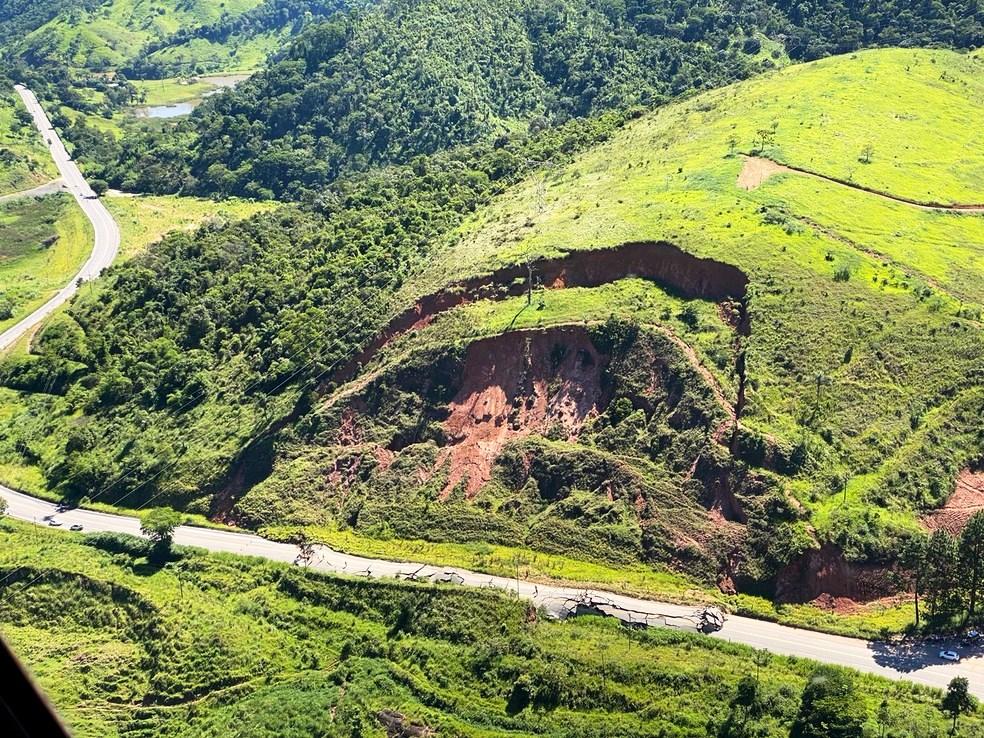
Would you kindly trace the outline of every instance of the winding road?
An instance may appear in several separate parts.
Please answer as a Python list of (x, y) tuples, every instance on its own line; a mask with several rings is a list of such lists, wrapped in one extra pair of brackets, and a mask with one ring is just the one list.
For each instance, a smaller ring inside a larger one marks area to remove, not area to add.
[(96, 277), (114, 261), (120, 245), (120, 234), (117, 224), (109, 212), (96, 196), (69, 155), (56, 131), (52, 127), (46, 114), (33, 92), (21, 85), (16, 84), (15, 88), (31, 115), (37, 128), (44, 139), (61, 176), (61, 183), (66, 191), (70, 192), (93, 225), (94, 233), (94, 243), (90, 256), (70, 282), (49, 300), (0, 335), (0, 351), (6, 350), (34, 328), (76, 293), (81, 283)]
[[(966, 654), (961, 664), (944, 663), (937, 655), (943, 644), (890, 644), (819, 633), (740, 616), (729, 616), (722, 630), (711, 636), (769, 651), (778, 654), (813, 659), (895, 679), (903, 679), (943, 689), (954, 676), (968, 677), (972, 693), (984, 699), (984, 645), (976, 655)], [(408, 579), (498, 590), (516, 594), (559, 617), (566, 614), (570, 606), (589, 594), (597, 608), (626, 622), (693, 629), (694, 607), (670, 604), (599, 591), (539, 583), (472, 572), (462, 569), (366, 558), (342, 553), (324, 546), (315, 546), (310, 569), (353, 576)], [(79, 509), (57, 512), (54, 504), (0, 486), (0, 496), (8, 502), (7, 516), (43, 525), (53, 518), (65, 528), (78, 523), (88, 532), (101, 531), (141, 535), (139, 518)], [(176, 530), (174, 540), (177, 544), (289, 563), (296, 561), (300, 550), (295, 545), (271, 541), (252, 534), (183, 525)]]
[[(973, 652), (960, 648), (965, 657), (960, 664), (945, 663), (937, 653), (953, 644), (881, 643), (824, 634), (739, 616), (729, 616), (722, 630), (711, 636), (780, 654), (812, 659), (894, 679), (903, 679), (943, 689), (954, 676), (968, 677), (973, 694), (984, 699), (984, 644)], [(629, 623), (694, 628), (694, 608), (598, 591), (533, 582), (423, 564), (372, 559), (341, 553), (324, 546), (316, 546), (309, 567), (321, 571), (363, 577), (412, 579), (510, 592), (562, 617), (578, 602), (590, 597), (593, 607)], [(120, 242), (119, 231), (111, 215), (97, 199), (68, 155), (35, 96), (26, 87), (16, 87), (44, 137), (66, 185), (94, 225), (95, 243), (91, 256), (73, 281), (42, 307), (0, 335), (0, 351), (18, 340), (74, 294), (79, 282), (95, 277), (114, 260)], [(137, 517), (78, 509), (59, 512), (52, 503), (0, 486), (0, 495), (8, 504), (7, 516), (44, 525), (55, 519), (64, 529), (78, 523), (88, 532), (101, 531), (141, 535)], [(175, 531), (176, 544), (291, 563), (296, 561), (300, 550), (295, 545), (271, 541), (255, 535), (227, 530), (182, 526)]]

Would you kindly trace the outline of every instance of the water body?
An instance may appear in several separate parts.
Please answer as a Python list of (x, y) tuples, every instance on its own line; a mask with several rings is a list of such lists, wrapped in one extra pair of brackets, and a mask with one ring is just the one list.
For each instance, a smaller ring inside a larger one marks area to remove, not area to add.
[(195, 102), (183, 102), (170, 105), (151, 106), (139, 108), (135, 111), (138, 117), (155, 118), (172, 118), (187, 115), (191, 113), (195, 106)]

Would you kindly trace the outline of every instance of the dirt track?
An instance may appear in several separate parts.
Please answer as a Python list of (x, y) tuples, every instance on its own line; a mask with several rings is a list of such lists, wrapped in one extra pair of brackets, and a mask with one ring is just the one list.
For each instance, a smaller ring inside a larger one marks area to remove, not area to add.
[(919, 201), (897, 196), (890, 193), (867, 187), (838, 178), (810, 171), (803, 168), (778, 163), (768, 158), (746, 155), (743, 167), (738, 176), (737, 185), (747, 191), (755, 189), (777, 174), (790, 173), (813, 178), (836, 184), (869, 194), (894, 202), (929, 211), (974, 214), (984, 214), (984, 204), (949, 204)]

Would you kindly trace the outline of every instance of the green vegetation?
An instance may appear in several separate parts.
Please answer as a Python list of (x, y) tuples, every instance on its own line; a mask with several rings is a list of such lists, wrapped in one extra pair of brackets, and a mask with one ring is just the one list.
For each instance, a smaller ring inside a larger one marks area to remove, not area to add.
[(92, 241), (91, 224), (68, 194), (56, 194), (39, 198), (27, 197), (0, 202), (0, 329), (8, 327), (46, 301), (66, 284), (79, 269), (89, 254)]
[(104, 198), (104, 203), (121, 228), (121, 242), (120, 259), (128, 259), (146, 250), (148, 246), (159, 241), (167, 234), (174, 231), (190, 231), (204, 224), (214, 227), (252, 216), (257, 213), (270, 211), (275, 207), (275, 203), (261, 203), (231, 198), (218, 203), (208, 199), (172, 196), (144, 196), (134, 197), (125, 196)]
[[(821, 677), (851, 693), (851, 714), (862, 720), (866, 733), (893, 736), (936, 734), (950, 724), (937, 691), (769, 655), (721, 641), (667, 629), (630, 630), (598, 617), (554, 622), (501, 595), (446, 586), (398, 584), (327, 577), (300, 568), (178, 548), (164, 565), (148, 562), (148, 542), (116, 534), (74, 535), (0, 521), (0, 625), (77, 736), (225, 736), (231, 724), (248, 724), (251, 736), (385, 736), (390, 725), (426, 726), (443, 735), (658, 736), (787, 736), (795, 720), (807, 720), (828, 703), (817, 694)], [(975, 709), (960, 722), (963, 731), (980, 730), (983, 721)]]
[[(796, 148), (782, 154), (791, 164), (812, 165), (789, 152), (806, 152), (831, 138), (824, 129), (808, 129), (785, 111), (811, 107), (813, 117), (841, 115), (839, 106), (863, 85), (875, 110), (891, 99), (905, 99), (906, 66), (915, 69), (935, 58), (939, 73), (971, 80), (979, 59), (941, 52), (879, 51), (789, 68), (771, 76), (706, 95), (634, 123), (617, 138), (546, 177), (546, 186), (532, 180), (476, 215), (458, 237), (456, 246), (407, 287), (408, 298), (434, 290), (441, 284), (526, 255), (554, 255), (561, 249), (593, 248), (663, 237), (698, 255), (737, 264), (752, 277), (752, 335), (748, 343), (749, 394), (742, 421), (749, 427), (809, 451), (809, 463), (789, 483), (789, 488), (810, 511), (821, 539), (834, 540), (854, 559), (890, 557), (898, 550), (897, 538), (917, 529), (915, 513), (944, 502), (957, 471), (981, 455), (978, 416), (982, 397), (974, 362), (981, 349), (976, 317), (980, 303), (962, 302), (964, 285), (980, 284), (977, 262), (955, 255), (939, 283), (918, 276), (943, 255), (936, 240), (918, 240), (933, 228), (941, 241), (963, 244), (973, 254), (984, 240), (984, 219), (927, 212), (838, 185), (784, 173), (749, 193), (735, 187), (744, 160), (729, 154), (729, 138), (748, 142), (777, 120), (777, 142), (788, 128)], [(918, 141), (961, 135), (962, 119), (945, 116), (916, 131), (903, 115), (878, 127), (879, 134), (892, 141), (900, 126)], [(955, 183), (980, 164), (959, 150), (941, 147), (919, 169), (928, 173), (950, 171)], [(868, 87), (866, 69), (894, 63), (899, 73), (897, 85)], [(833, 149), (825, 168), (833, 171), (855, 157), (854, 148)], [(891, 260), (876, 252), (898, 236)], [(833, 278), (842, 267), (851, 274), (847, 283)], [(957, 100), (966, 88), (961, 83), (950, 90)], [(797, 93), (788, 97), (772, 94), (773, 88)], [(966, 104), (979, 105), (978, 92)], [(817, 373), (825, 378), (817, 392)], [(878, 402), (869, 401), (876, 387)]]
[[(984, 219), (923, 210), (833, 182), (782, 172), (748, 190), (736, 184), (747, 161), (737, 152), (767, 145), (762, 155), (839, 178), (849, 166), (865, 166), (868, 186), (923, 198), (900, 184), (916, 165), (930, 182), (951, 178), (945, 199), (968, 200), (976, 160), (957, 144), (905, 150), (905, 139), (964, 141), (967, 115), (980, 111), (979, 58), (945, 51), (882, 50), (795, 66), (624, 122), (620, 117), (581, 120), (343, 178), (309, 204), (175, 236), (114, 270), (109, 281), (72, 304), (62, 334), (40, 335), (35, 350), (59, 397), (22, 397), (0, 445), (3, 467), (52, 492), (137, 507), (162, 503), (255, 526), (303, 525), (353, 550), (389, 553), (404, 540), (423, 540), (421, 556), (498, 571), (510, 554), (538, 561), (529, 575), (595, 581), (623, 590), (659, 594), (736, 587), (732, 609), (800, 624), (849, 632), (900, 631), (912, 622), (912, 606), (875, 604), (843, 619), (805, 605), (768, 605), (758, 594), (802, 604), (820, 594), (794, 568), (811, 557), (832, 555), (844, 578), (819, 585), (866, 599), (892, 593), (912, 579), (912, 567), (891, 570), (902, 548), (921, 536), (919, 514), (945, 501), (956, 473), (981, 457), (981, 413), (978, 243), (984, 243)], [(448, 284), (512, 264), (573, 252), (667, 239), (695, 256), (737, 266), (748, 279), (749, 336), (734, 329), (736, 305), (682, 295), (688, 267), (666, 285), (612, 275), (612, 283), (561, 290), (536, 287), (531, 299), (489, 292), (389, 345), (344, 377), (336, 372), (400, 309)], [(570, 426), (536, 418), (492, 450), (484, 477), (456, 471), (453, 446), (470, 433), (447, 426), (448, 408), (468, 377), (468, 352), (502, 340), (502, 355), (551, 355), (538, 394), (560, 403), (573, 375), (548, 375), (579, 351), (597, 352), (605, 367), (595, 413)], [(890, 169), (856, 162), (866, 135), (848, 116), (860, 89), (879, 113), (875, 152), (895, 151)], [(911, 88), (934, 99), (940, 117), (904, 115)], [(850, 565), (882, 566), (866, 593), (852, 591)], [(732, 434), (729, 415), (740, 404), (741, 428)], [(494, 547), (484, 561), (468, 545)]]
[(156, 0), (152, 3), (133, 0), (115, 0), (105, 3), (43, 3), (47, 10), (24, 14), (21, 0), (6, 0), (0, 8), (0, 25), (9, 19), (24, 26), (17, 35), (12, 34), (5, 39), (8, 50), (31, 65), (60, 64), (95, 70), (119, 67), (138, 54), (146, 44), (166, 37), (184, 28), (200, 27), (226, 17), (237, 15), (258, 5), (261, 0), (225, 0), (221, 4), (204, 0)]
[(27, 111), (14, 91), (3, 86), (0, 76), (0, 198), (6, 194), (29, 189), (53, 179), (57, 176), (54, 166)]
[[(158, 192), (216, 193), (296, 199), (345, 173), (381, 164), (409, 161), (415, 156), (613, 109), (654, 105), (684, 94), (717, 86), (796, 59), (809, 59), (870, 44), (934, 42), (970, 47), (984, 40), (984, 13), (972, 3), (951, 3), (949, 8), (924, 6), (907, 17), (907, 26), (900, 30), (891, 3), (856, 9), (852, 3), (825, 3), (824, 11), (770, 1), (693, 3), (609, 3), (596, 0), (564, 0), (547, 6), (528, 0), (486, 0), (470, 3), (383, 1), (370, 7), (336, 15), (328, 22), (309, 27), (269, 66), (233, 93), (202, 105), (188, 120), (160, 130), (150, 129), (100, 157), (101, 175), (122, 188)], [(873, 169), (883, 169), (881, 148)], [(921, 100), (921, 90), (913, 88), (911, 101)], [(855, 161), (865, 144), (851, 152)]]
[(175, 529), (181, 524), (182, 516), (177, 512), (168, 508), (156, 508), (145, 513), (141, 520), (140, 531), (150, 539), (152, 546), (150, 557), (152, 561), (159, 562), (165, 560), (170, 554)]

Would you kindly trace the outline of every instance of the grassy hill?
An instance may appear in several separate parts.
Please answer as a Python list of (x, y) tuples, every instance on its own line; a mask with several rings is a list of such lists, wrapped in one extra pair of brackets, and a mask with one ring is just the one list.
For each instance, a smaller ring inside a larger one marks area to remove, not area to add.
[(47, 69), (56, 77), (67, 68), (82, 73), (123, 70), (132, 78), (155, 78), (218, 72), (249, 71), (260, 67), (311, 20), (329, 15), (348, 4), (331, 0), (227, 0), (218, 3), (207, 0), (87, 0), (81, 3), (52, 2), (35, 9), (20, 0), (0, 1), (0, 51), (33, 69)]
[(237, 15), (258, 5), (262, 0), (227, 0), (222, 3), (195, 0), (191, 2), (170, 0), (115, 0), (90, 7), (65, 7), (58, 14), (12, 43), (13, 50), (31, 62), (62, 61), (79, 68), (102, 69), (118, 67), (137, 55), (146, 44), (169, 36), (181, 29), (206, 25), (229, 15)]
[[(379, 583), (317, 575), (298, 568), (188, 550), (163, 566), (148, 563), (144, 542), (124, 536), (86, 536), (29, 528), (25, 523), (0, 522), (0, 621), (5, 637), (28, 666), (76, 736), (226, 736), (232, 724), (247, 725), (251, 737), (392, 736), (403, 726), (457, 736), (659, 736), (738, 735), (753, 728), (761, 736), (787, 736), (815, 664), (760, 653), (722, 641), (666, 629), (631, 630), (596, 617), (551, 622), (504, 596), (446, 586)], [(853, 682), (851, 711), (867, 731), (887, 730), (886, 736), (936, 734), (946, 725), (936, 691), (844, 671)], [(980, 730), (981, 716), (978, 711), (961, 719), (961, 730)], [(747, 708), (736, 695), (744, 677), (745, 689)]]
[[(507, 265), (589, 250), (620, 248), (621, 244), (669, 241), (687, 253), (739, 268), (748, 277), (749, 334), (738, 339), (709, 300), (692, 300), (678, 285), (620, 285), (538, 293), (543, 305), (524, 312), (525, 298), (470, 305), (437, 318), (433, 324), (369, 357), (367, 380), (336, 392), (308, 427), (309, 443), (287, 442), (272, 476), (239, 502), (241, 512), (263, 510), (298, 520), (362, 521), (367, 534), (445, 540), (470, 536), (453, 506), (435, 518), (435, 498), (451, 504), (441, 482), (394, 486), (385, 468), (440, 475), (448, 448), (464, 440), (438, 432), (455, 391), (434, 393), (409, 376), (463, 344), (510, 329), (603, 322), (608, 316), (662, 326), (691, 346), (712, 380), (680, 376), (686, 387), (717, 385), (727, 404), (741, 405), (741, 434), (731, 452), (778, 496), (763, 513), (760, 493), (736, 487), (753, 549), (759, 524), (786, 549), (834, 542), (854, 561), (891, 560), (903, 539), (919, 532), (918, 515), (946, 501), (957, 474), (984, 454), (976, 420), (981, 408), (980, 256), (984, 219), (980, 214), (926, 210), (852, 187), (850, 182), (907, 199), (978, 203), (981, 161), (968, 122), (982, 113), (980, 58), (940, 51), (886, 50), (841, 57), (792, 68), (671, 106), (634, 123), (569, 165), (544, 172), (480, 210), (453, 237), (454, 244), (407, 281), (399, 305)], [(612, 405), (573, 442), (538, 448), (527, 459), (557, 453), (560, 464), (586, 463), (598, 447), (612, 450), (628, 468), (652, 481), (646, 496), (664, 510), (674, 497), (661, 483), (687, 496), (693, 468), (673, 458), (672, 446), (648, 449), (636, 439), (657, 436), (666, 411), (675, 433), (685, 430), (663, 404), (643, 400), (611, 366)], [(467, 496), (483, 515), (482, 534), (548, 551), (591, 552), (589, 531), (558, 545), (556, 517), (569, 515), (570, 499), (538, 477), (542, 498), (525, 519), (515, 514), (508, 462), (503, 461), (485, 491)], [(660, 515), (596, 509), (603, 472), (574, 481), (569, 493), (581, 488), (576, 519), (634, 538), (655, 526)], [(849, 181), (846, 185), (792, 172), (779, 173), (749, 191), (737, 184), (747, 159), (738, 152), (754, 150), (758, 156)], [(626, 391), (637, 424), (621, 432), (607, 429), (618, 394)], [(861, 95), (875, 120), (850, 117)], [(679, 549), (655, 556), (670, 562), (690, 555)], [(495, 526), (516, 523), (526, 532), (494, 533)], [(709, 536), (734, 544), (726, 526)], [(870, 164), (858, 161), (869, 142), (874, 148)], [(936, 103), (914, 109), (910, 100), (928, 97)], [(594, 557), (617, 562), (617, 554), (595, 551)], [(766, 145), (755, 142), (762, 129), (770, 132)]]
[[(887, 600), (907, 574), (892, 571), (899, 549), (922, 532), (919, 515), (944, 503), (957, 475), (980, 461), (981, 357), (979, 244), (984, 243), (984, 218), (976, 212), (929, 209), (907, 201), (973, 204), (979, 160), (967, 122), (981, 116), (981, 57), (944, 50), (887, 50), (862, 52), (789, 68), (692, 98), (631, 121), (583, 121), (445, 154), (341, 181), (308, 208), (276, 211), (237, 225), (177, 236), (125, 265), (69, 311), (77, 329), (38, 342), (44, 367), (80, 360), (92, 374), (61, 396), (24, 396), (1, 449), (4, 469), (32, 467), (39, 488), (138, 506), (164, 500), (198, 513), (258, 526), (315, 526), (317, 535), (350, 549), (400, 554), (409, 539), (437, 558), (493, 569), (522, 554), (533, 576), (601, 581), (615, 587), (668, 595), (694, 590), (751, 593), (802, 603), (823, 594), (878, 602), (883, 621), (862, 610), (857, 620), (903, 628), (911, 613)], [(863, 95), (877, 124), (850, 114)]]

